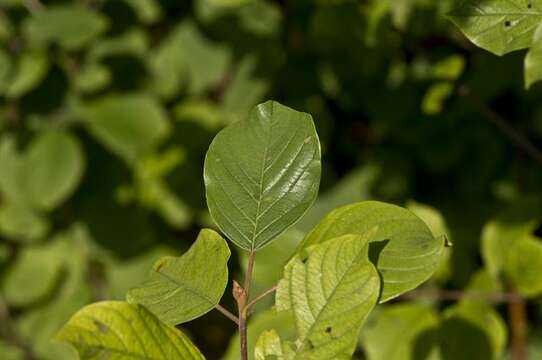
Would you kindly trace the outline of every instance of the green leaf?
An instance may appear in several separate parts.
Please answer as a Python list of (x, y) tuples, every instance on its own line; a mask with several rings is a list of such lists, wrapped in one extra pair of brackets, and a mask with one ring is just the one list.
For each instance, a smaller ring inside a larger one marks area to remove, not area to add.
[(55, 248), (49, 245), (35, 247), (26, 247), (17, 257), (14, 263), (5, 273), (1, 289), (2, 296), (8, 304), (15, 306), (27, 306), (42, 299), (51, 293), (55, 288), (60, 277), (62, 268), (62, 262), (59, 256), (54, 252)]
[(533, 34), (538, 26), (542, 23), (542, 0), (462, 0), (451, 13), (449, 17), (473, 43), (497, 55), (503, 55), (509, 52), (530, 47), (532, 43)]
[(280, 337), (278, 333), (274, 330), (269, 330), (264, 332), (259, 336), (255, 347), (254, 354), (254, 360), (264, 360), (271, 356), (274, 358), (281, 360), (289, 359), (293, 359), (294, 357), (290, 349), (288, 349), (286, 344), (282, 342)]
[(155, 263), (150, 280), (140, 286), (130, 290), (127, 295), (128, 302), (139, 303), (145, 306), (160, 318), (165, 323), (174, 325), (189, 321), (206, 313), (215, 307), (219, 302), (225, 290), (228, 279), (228, 273), (227, 262), (230, 256), (230, 251), (226, 242), (219, 234), (209, 229), (203, 229), (194, 244), (182, 257), (164, 257)]
[[(388, 306), (378, 314), (374, 320), (373, 326), (367, 326), (362, 337), (362, 341), (363, 347), (367, 354), (369, 360), (411, 360), (425, 358), (421, 356), (419, 346), (423, 336), (438, 328), (439, 324), (439, 320), (436, 314), (429, 307), (419, 304), (413, 303), (411, 304), (400, 304)], [(431, 352), (431, 346), (423, 347), (423, 351)]]
[(9, 98), (16, 98), (26, 94), (40, 84), (47, 74), (50, 66), (49, 60), (45, 53), (37, 51), (29, 51), (22, 54), (18, 60), (16, 72), (13, 78), (6, 89), (6, 96)]
[(50, 225), (46, 218), (23, 204), (15, 203), (17, 202), (6, 201), (0, 205), (0, 234), (1, 234), (13, 240), (21, 242), (33, 242), (41, 239), (46, 235), (50, 228)]
[(35, 208), (47, 210), (51, 210), (67, 199), (74, 192), (82, 177), (85, 163), (81, 147), (77, 139), (67, 132), (51, 130), (43, 132), (34, 138), (24, 157), (23, 176), (27, 198)]
[(534, 83), (542, 80), (542, 23), (537, 29), (533, 37), (533, 42), (532, 46), (527, 54), (525, 58), (525, 85), (527, 89), (531, 87)]
[(204, 169), (207, 203), (212, 217), (229, 239), (241, 248), (252, 251), (259, 249), (271, 241), (299, 219), (313, 203), (317, 195), (321, 172), (319, 140), (311, 116), (305, 113), (298, 112), (272, 101), (268, 101), (254, 108), (247, 119), (236, 123), (221, 131), (214, 139), (207, 153)]
[(307, 248), (296, 255), (286, 266), (284, 277), (279, 283), (276, 299), (278, 311), (287, 310), (293, 312), (298, 336), (296, 354), (297, 359), (337, 359), (350, 358), (355, 349), (359, 332), (367, 317), (377, 302), (380, 289), (380, 277), (368, 258), (368, 239), (376, 229), (362, 235), (345, 235)]
[(142, 94), (130, 94), (126, 95), (111, 95), (92, 102), (83, 109), (82, 113), (89, 131), (101, 142), (113, 152), (131, 164), (148, 152), (169, 134), (170, 126), (166, 113), (160, 104), (152, 97)]
[(114, 301), (105, 301), (86, 306), (73, 316), (55, 338), (60, 341), (68, 342), (76, 348), (82, 360), (104, 358), (152, 360), (186, 359), (204, 360), (203, 356), (190, 340), (179, 330), (171, 326), (164, 324), (156, 317), (142, 306)]
[(431, 277), (438, 266), (444, 249), (444, 239), (436, 239), (423, 221), (411, 212), (405, 209), (394, 205), (373, 201), (366, 201), (339, 208), (329, 213), (304, 239), (301, 250), (314, 244), (321, 243), (346, 234), (365, 234), (374, 227), (378, 227), (377, 231), (369, 238), (369, 242), (374, 242), (373, 248), (374, 252), (371, 258), (375, 263), (383, 279), (383, 287), (380, 302), (384, 302), (416, 287)]
[(534, 297), (542, 294), (542, 243), (539, 238), (532, 236), (527, 236), (514, 246), (509, 256), (507, 267), (509, 279), (521, 294), (528, 297)]
[(73, 4), (71, 5), (49, 6), (27, 18), (23, 26), (26, 35), (32, 44), (36, 46), (42, 46), (51, 42), (56, 43), (65, 48), (71, 50), (78, 49), (103, 32), (107, 27), (107, 21), (103, 16), (82, 5)]
[(540, 222), (539, 217), (542, 210), (539, 199), (517, 200), (513, 206), (503, 211), (484, 225), (482, 232), (481, 243), (481, 253), (486, 267), (490, 274), (496, 278), (506, 272), (508, 263), (509, 256), (513, 253), (514, 246), (520, 243), (522, 239), (528, 238), (536, 229)]
[[(290, 312), (277, 312), (275, 308), (270, 308), (265, 311), (256, 314), (249, 319), (247, 332), (249, 334), (247, 342), (247, 346), (249, 359), (253, 359), (253, 356), (259, 335), (264, 333), (272, 329), (283, 339), (289, 340), (295, 338), (295, 330), (293, 318)], [(226, 353), (222, 360), (240, 360), (239, 334), (237, 332), (231, 339)]]
[(453, 93), (454, 88), (452, 83), (448, 82), (438, 82), (438, 83), (431, 85), (424, 96), (422, 103), (422, 109), (425, 114), (429, 115), (433, 115), (440, 114), (443, 110), (445, 101), (450, 97)]

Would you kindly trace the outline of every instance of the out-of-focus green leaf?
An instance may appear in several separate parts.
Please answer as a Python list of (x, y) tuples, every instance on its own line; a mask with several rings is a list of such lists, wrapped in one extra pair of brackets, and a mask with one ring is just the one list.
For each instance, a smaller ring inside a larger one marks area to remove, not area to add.
[(50, 210), (54, 208), (71, 195), (81, 180), (84, 170), (85, 162), (79, 142), (69, 133), (61, 131), (51, 130), (39, 134), (30, 145), (25, 154), (23, 169), (23, 180), (25, 184), (26, 195), (29, 202), (39, 209)]
[(124, 300), (128, 291), (141, 283), (141, 279), (148, 277), (149, 271), (158, 258), (169, 256), (173, 254), (172, 250), (163, 247), (159, 247), (134, 258), (126, 260), (116, 259), (107, 260), (105, 276), (107, 280), (107, 285), (109, 289), (110, 298), (113, 300)]
[(11, 345), (7, 343), (2, 340), (0, 340), (0, 357), (4, 360), (22, 360), (24, 359), (24, 355), (23, 350), (13, 345)]
[(0, 233), (9, 238), (21, 242), (33, 242), (43, 238), (49, 230), (50, 226), (47, 220), (41, 215), (25, 205), (9, 201), (11, 202), (5, 202), (0, 205)]
[(79, 91), (85, 93), (95, 92), (104, 88), (110, 83), (111, 79), (111, 73), (107, 67), (98, 63), (90, 63), (83, 67), (79, 73), (78, 72), (74, 80), (75, 88)]
[(536, 31), (533, 36), (533, 43), (525, 59), (525, 84), (526, 88), (529, 88), (535, 83), (542, 80), (542, 20), (541, 23)]
[(154, 75), (151, 88), (160, 95), (166, 98), (170, 98), (178, 92), (181, 85), (188, 84), (188, 91), (192, 94), (198, 94), (218, 83), (224, 75), (230, 61), (230, 52), (226, 47), (211, 42), (201, 34), (193, 22), (185, 22), (176, 28), (162, 43), (150, 60), (150, 67)]
[(524, 201), (519, 201), (512, 207), (504, 211), (486, 224), (483, 228), (481, 242), (481, 253), (486, 267), (493, 277), (497, 277), (506, 271), (509, 256), (513, 253), (514, 246), (518, 244), (524, 239), (530, 236), (536, 229), (539, 223), (539, 215), (542, 210), (539, 203), (536, 199)]
[(463, 72), (465, 68), (465, 60), (464, 56), (460, 55), (451, 55), (440, 61), (434, 65), (432, 70), (434, 78), (442, 80), (448, 80), (452, 81), (457, 79)]
[(3, 94), (8, 87), (11, 74), (12, 70), (12, 61), (7, 52), (0, 48), (0, 94)]
[(380, 301), (384, 302), (416, 287), (433, 275), (440, 261), (444, 247), (444, 240), (435, 238), (425, 223), (410, 211), (394, 205), (373, 201), (366, 201), (339, 208), (329, 213), (304, 239), (301, 249), (305, 249), (313, 244), (322, 243), (346, 234), (364, 234), (377, 226), (377, 230), (368, 241), (375, 243), (371, 246), (370, 257), (378, 269), (383, 279), (383, 287)]
[(276, 297), (278, 311), (291, 311), (295, 320), (298, 338), (296, 342), (296, 358), (303, 359), (309, 358), (338, 359), (349, 358), (354, 352), (360, 330), (367, 317), (377, 302), (380, 289), (380, 278), (375, 268), (368, 258), (368, 243), (375, 229), (362, 235), (346, 235), (308, 247), (296, 255), (286, 266), (284, 277), (279, 284)]
[(0, 176), (0, 192), (5, 200), (19, 204), (26, 203), (25, 193), (23, 189), (22, 176), (22, 171), (23, 163), (22, 156), (18, 151), (15, 137), (7, 134), (0, 139), (0, 172), (3, 176)]
[(92, 62), (96, 62), (108, 56), (112, 56), (124, 54), (128, 54), (136, 56), (144, 56), (148, 50), (149, 44), (149, 40), (146, 33), (140, 29), (134, 29), (123, 34), (117, 37), (104, 39), (94, 45), (89, 51), (88, 56), (88, 60)]
[(208, 207), (213, 218), (229, 239), (241, 248), (252, 251), (257, 250), (268, 243), (299, 219), (312, 204), (316, 197), (320, 179), (320, 145), (311, 115), (298, 112), (275, 102), (269, 101), (254, 108), (247, 119), (236, 123), (221, 131), (215, 138), (210, 146), (205, 160), (204, 175)]
[(538, 0), (465, 0), (458, 2), (457, 7), (449, 14), (450, 18), (473, 43), (497, 55), (502, 55), (509, 52), (530, 47), (532, 43), (533, 33), (542, 21), (542, 1)]
[(293, 354), (286, 349), (285, 346), (277, 332), (274, 330), (267, 330), (262, 333), (258, 338), (255, 348), (254, 353), (254, 360), (265, 360), (269, 357), (280, 359), (280, 360), (291, 359), (293, 358)]
[(147, 154), (161, 141), (169, 134), (170, 128), (167, 115), (161, 105), (152, 97), (142, 94), (130, 94), (126, 95), (110, 95), (94, 101), (85, 106), (82, 112), (87, 128), (105, 146), (132, 165), (137, 159)]
[(542, 243), (539, 238), (532, 236), (528, 236), (520, 240), (518, 244), (514, 246), (510, 253), (507, 267), (509, 276), (516, 289), (522, 294), (529, 297), (534, 297), (542, 294)]
[(362, 335), (362, 344), (364, 349), (368, 355), (368, 360), (413, 360), (421, 358), (426, 358), (421, 356), (421, 352), (428, 354), (434, 350), (430, 345), (436, 345), (436, 343), (425, 342), (423, 337), (436, 330), (439, 325), (439, 320), (436, 314), (429, 307), (419, 304), (414, 303), (410, 304), (400, 304), (388, 306), (377, 315), (373, 322), (372, 326), (368, 324)]
[[(274, 307), (262, 312), (250, 318), (247, 331), (250, 336), (248, 337), (247, 346), (249, 359), (253, 359), (255, 349), (257, 340), (260, 335), (272, 329), (278, 333), (283, 340), (291, 340), (295, 338), (295, 328), (292, 316), (289, 312), (277, 312)], [(237, 333), (230, 341), (227, 352), (221, 360), (239, 360), (240, 356), (239, 341), (239, 334)]]
[(5, 91), (7, 97), (16, 98), (25, 94), (37, 86), (43, 80), (46, 75), (50, 65), (49, 60), (45, 53), (37, 51), (30, 51), (22, 54), (18, 60), (17, 67), (15, 74)]
[(489, 305), (480, 302), (472, 301), (465, 301), (460, 304), (448, 309), (446, 313), (440, 329), (441, 353), (443, 359), (476, 359), (485, 360), (499, 359), (505, 348), (507, 336), (507, 332), (505, 324), (498, 313)]
[(6, 272), (2, 286), (2, 296), (8, 304), (15, 306), (27, 306), (42, 299), (50, 294), (55, 288), (60, 278), (62, 267), (62, 263), (59, 255), (54, 252), (57, 249), (53, 246), (44, 245), (46, 246), (29, 247), (25, 248)]
[(134, 8), (142, 22), (146, 24), (152, 24), (161, 19), (163, 15), (163, 12), (157, 0), (127, 0), (125, 1)]
[(377, 179), (380, 171), (379, 167), (374, 164), (368, 164), (358, 169), (353, 170), (342, 179), (336, 183), (334, 187), (326, 192), (319, 195), (315, 203), (295, 226), (297, 228), (305, 232), (309, 232), (313, 227), (319, 223), (324, 216), (334, 209), (346, 205), (355, 201), (367, 200), (371, 198), (371, 187)]
[(27, 18), (23, 25), (25, 33), (31, 44), (35, 46), (43, 46), (49, 43), (56, 43), (65, 48), (70, 50), (74, 50), (83, 46), (107, 29), (107, 20), (101, 15), (87, 7), (77, 4), (70, 4), (64, 5), (49, 6), (44, 9), (37, 12), (32, 16)]
[(247, 57), (239, 64), (235, 74), (223, 98), (221, 106), (222, 110), (232, 114), (233, 121), (243, 119), (252, 107), (256, 105), (261, 100), (263, 95), (269, 87), (266, 81), (254, 77), (253, 73), (256, 63), (254, 57)]
[(433, 115), (438, 114), (442, 112), (444, 107), (444, 103), (453, 93), (454, 87), (452, 83), (448, 82), (439, 82), (430, 86), (425, 95), (422, 102), (422, 108), (423, 112), (429, 115)]
[(77, 350), (82, 360), (115, 354), (118, 358), (135, 359), (154, 359), (167, 360), (176, 358), (190, 360), (204, 360), (203, 356), (191, 341), (179, 330), (163, 323), (143, 306), (113, 301), (106, 301), (89, 305), (77, 312), (57, 335), (55, 339), (72, 344)]
[(212, 230), (204, 229), (200, 233), (196, 241), (189, 251), (180, 257), (165, 257), (155, 263), (150, 280), (137, 287), (130, 290), (127, 295), (128, 302), (142, 304), (155, 314), (165, 323), (174, 325), (189, 321), (206, 313), (215, 307), (219, 302), (225, 290), (228, 279), (227, 262), (230, 256), (230, 251), (226, 242), (220, 235)]

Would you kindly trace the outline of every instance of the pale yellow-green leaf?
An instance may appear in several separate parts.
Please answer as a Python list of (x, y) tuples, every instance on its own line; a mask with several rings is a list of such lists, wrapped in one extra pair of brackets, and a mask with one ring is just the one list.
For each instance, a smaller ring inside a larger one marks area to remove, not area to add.
[(531, 47), (525, 58), (525, 84), (526, 88), (529, 88), (535, 83), (542, 80), (542, 21), (534, 34), (533, 38), (533, 42)]
[(86, 306), (74, 315), (55, 337), (58, 340), (72, 344), (77, 349), (81, 360), (92, 359), (113, 359), (166, 360), (176, 359), (191, 360), (204, 360), (203, 356), (191, 341), (179, 330), (163, 323), (143, 306), (115, 301), (105, 301)]
[(129, 302), (142, 304), (155, 314), (165, 323), (174, 325), (189, 321), (206, 313), (215, 307), (219, 302), (225, 290), (228, 279), (227, 262), (230, 256), (230, 251), (226, 242), (218, 233), (209, 229), (204, 229), (200, 233), (196, 241), (188, 251), (180, 257), (165, 257), (159, 260), (155, 264), (149, 280), (138, 287), (131, 289), (126, 296)]
[(29, 51), (24, 53), (19, 57), (14, 75), (6, 89), (6, 96), (9, 98), (17, 98), (27, 93), (39, 85), (46, 75), (50, 65), (49, 60), (44, 52), (37, 51)]
[(302, 244), (302, 249), (314, 244), (325, 242), (336, 237), (348, 234), (365, 234), (377, 226), (377, 230), (370, 238), (371, 260), (374, 261), (383, 279), (383, 287), (380, 301), (384, 302), (416, 287), (431, 277), (440, 263), (445, 243), (444, 238), (435, 238), (425, 223), (418, 217), (411, 212), (398, 206), (375, 201), (367, 201), (345, 206), (332, 211), (306, 236)]
[(295, 320), (298, 339), (296, 340), (295, 359), (347, 359), (353, 354), (360, 330), (368, 315), (377, 303), (380, 289), (380, 279), (376, 270), (368, 258), (368, 240), (374, 230), (363, 235), (346, 235), (308, 247), (297, 254), (286, 266), (284, 277), (279, 283), (276, 299), (278, 311), (291, 311)]

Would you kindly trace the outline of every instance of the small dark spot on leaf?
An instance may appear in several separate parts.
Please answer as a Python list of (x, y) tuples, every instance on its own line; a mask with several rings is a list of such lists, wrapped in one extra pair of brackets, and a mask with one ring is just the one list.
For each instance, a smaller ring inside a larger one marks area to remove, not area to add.
[(327, 327), (325, 331), (327, 332), (325, 333), (329, 333), (328, 334), (332, 332), (332, 327)]
[(94, 320), (94, 324), (95, 324), (97, 328), (100, 333), (107, 333), (109, 331), (109, 327), (103, 323), (97, 320)]
[(529, 2), (527, 6), (530, 10), (532, 8), (532, 4), (530, 3)]
[(511, 22), (509, 21), (505, 21), (505, 26), (507, 27), (511, 26)]
[(314, 345), (311, 340), (307, 340), (307, 344), (309, 349), (314, 349)]
[(303, 264), (304, 263), (305, 264), (307, 262), (308, 258), (309, 257), (306, 257), (301, 260)]

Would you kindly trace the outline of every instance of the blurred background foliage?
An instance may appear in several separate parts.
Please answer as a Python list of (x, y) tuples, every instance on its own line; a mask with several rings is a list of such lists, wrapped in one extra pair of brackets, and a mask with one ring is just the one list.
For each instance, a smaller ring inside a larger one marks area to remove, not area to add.
[[(454, 4), (453, 0), (90, 0), (70, 1), (0, 0), (0, 359), (75, 359), (76, 355), (67, 346), (49, 342), (52, 335), (82, 305), (102, 299), (123, 299), (126, 290), (144, 279), (153, 261), (165, 254), (181, 254), (193, 242), (200, 227), (213, 225), (206, 209), (202, 177), (203, 159), (210, 141), (221, 128), (245, 116), (252, 106), (269, 98), (313, 115), (322, 143), (324, 169), (320, 197), (306, 216), (280, 240), (258, 254), (254, 287), (263, 290), (277, 282), (283, 265), (302, 237), (331, 208), (368, 198), (405, 205), (429, 223), (436, 236), (445, 235), (455, 244), (435, 277), (414, 295), (379, 308), (361, 334), (359, 359), (507, 359), (517, 326), (527, 325), (526, 344), (531, 359), (542, 357), (542, 229), (542, 164), (529, 156), (487, 117), (490, 108), (542, 148), (542, 86), (523, 89), (523, 52), (497, 57), (470, 44), (445, 16)], [(209, 359), (238, 359), (234, 327), (214, 311), (184, 327)], [(258, 312), (251, 322), (251, 342), (260, 331), (274, 326), (284, 333), (284, 320), (266, 312)], [(239, 251), (230, 262), (232, 278), (241, 278), (246, 256)], [(445, 296), (468, 291), (480, 296)], [(223, 305), (233, 309), (229, 295)]]

